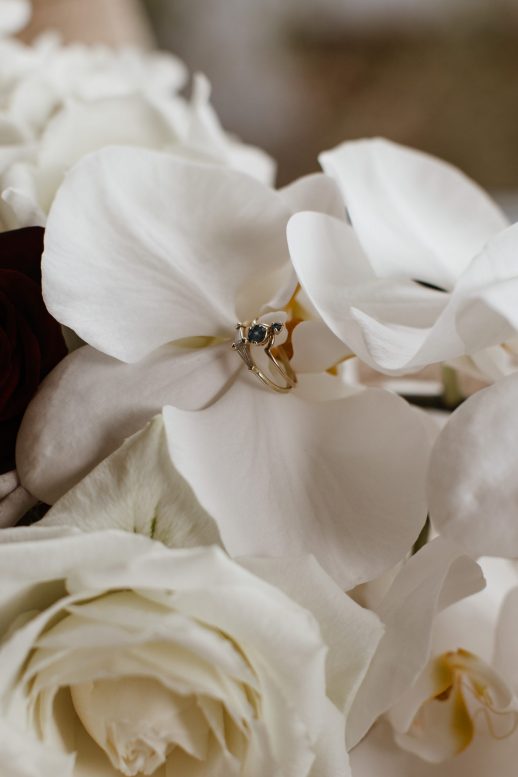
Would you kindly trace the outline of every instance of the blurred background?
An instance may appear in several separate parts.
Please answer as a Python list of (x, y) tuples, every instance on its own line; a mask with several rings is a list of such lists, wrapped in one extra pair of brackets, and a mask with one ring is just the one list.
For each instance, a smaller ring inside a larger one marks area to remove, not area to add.
[(518, 216), (518, 61), (518, 0), (36, 0), (36, 16), (28, 38), (39, 28), (38, 12), (54, 15), (54, 27), (68, 27), (67, 37), (104, 39), (119, 43), (129, 39), (149, 46), (152, 40), (180, 56), (192, 72), (203, 71), (213, 83), (213, 102), (224, 125), (249, 142), (262, 146), (279, 161), (279, 184), (317, 169), (317, 153), (351, 137), (381, 135), (431, 152), (458, 165), (495, 194)]

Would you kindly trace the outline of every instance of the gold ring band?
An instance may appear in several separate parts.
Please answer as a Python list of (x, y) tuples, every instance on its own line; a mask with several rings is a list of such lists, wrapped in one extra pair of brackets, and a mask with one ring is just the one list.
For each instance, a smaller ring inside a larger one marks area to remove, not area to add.
[[(267, 387), (277, 392), (285, 393), (291, 390), (297, 383), (297, 377), (282, 346), (276, 346), (276, 354), (271, 351), (275, 344), (275, 338), (282, 330), (284, 325), (280, 323), (265, 324), (255, 320), (251, 322), (239, 323), (235, 326), (239, 333), (239, 339), (232, 344), (232, 348), (240, 355), (250, 372), (257, 376)], [(262, 371), (255, 362), (252, 353), (252, 347), (262, 347), (267, 357), (282, 380), (282, 383), (277, 383)]]

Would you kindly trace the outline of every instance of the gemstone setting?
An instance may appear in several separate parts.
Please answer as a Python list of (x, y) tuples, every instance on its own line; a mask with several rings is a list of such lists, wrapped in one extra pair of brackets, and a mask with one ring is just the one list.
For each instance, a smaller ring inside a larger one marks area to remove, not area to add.
[(255, 323), (249, 327), (247, 334), (247, 339), (250, 344), (260, 345), (267, 341), (268, 335), (268, 328), (266, 325), (259, 323)]

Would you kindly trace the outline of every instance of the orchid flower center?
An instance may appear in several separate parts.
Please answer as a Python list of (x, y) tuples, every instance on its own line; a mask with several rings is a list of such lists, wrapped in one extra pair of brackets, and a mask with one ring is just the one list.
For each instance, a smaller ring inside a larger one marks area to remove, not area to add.
[[(479, 718), (494, 739), (503, 739), (512, 735), (518, 726), (518, 712), (508, 707), (513, 696), (497, 673), (480, 658), (464, 649), (443, 653), (436, 658), (433, 667), (434, 681), (434, 693), (421, 705), (404, 738), (425, 741), (444, 750), (444, 757), (458, 754), (465, 750), (473, 740)], [(437, 731), (442, 730), (441, 743), (437, 738)]]

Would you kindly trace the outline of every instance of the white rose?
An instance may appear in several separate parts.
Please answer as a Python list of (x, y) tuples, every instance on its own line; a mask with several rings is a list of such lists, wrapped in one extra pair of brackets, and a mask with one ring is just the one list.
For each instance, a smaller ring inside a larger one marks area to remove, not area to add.
[[(270, 184), (274, 181), (275, 167), (273, 160), (262, 150), (242, 143), (224, 131), (210, 102), (210, 83), (200, 74), (193, 79), (192, 98), (188, 101), (176, 93), (186, 80), (186, 68), (171, 54), (127, 48), (113, 50), (103, 46), (61, 45), (59, 40), (51, 36), (43, 36), (32, 47), (13, 40), (0, 41), (0, 219), (2, 230), (45, 224), (50, 206), (67, 170), (88, 153), (114, 144), (149, 148), (239, 169)], [(2, 3), (7, 0), (0, 0), (0, 34)]]
[(32, 9), (30, 0), (0, 0), (0, 35), (12, 34), (17, 32), (25, 27), (31, 16)]
[[(3, 774), (13, 777), (112, 777), (116, 775), (280, 777), (341, 777), (348, 773), (344, 736), (344, 715), (380, 636), (379, 623), (340, 592), (311, 559), (284, 564), (288, 589), (298, 585), (297, 597), (314, 604), (321, 618), (320, 628), (314, 615), (276, 588), (229, 559), (218, 547), (172, 550), (142, 536), (113, 531), (81, 533), (64, 528), (5, 529), (0, 538), (0, 620), (4, 637), (0, 649), (0, 760)], [(266, 561), (266, 578), (279, 576), (273, 561)], [(322, 633), (330, 643), (328, 660)], [(260, 571), (262, 561), (254, 561), (254, 572)]]

